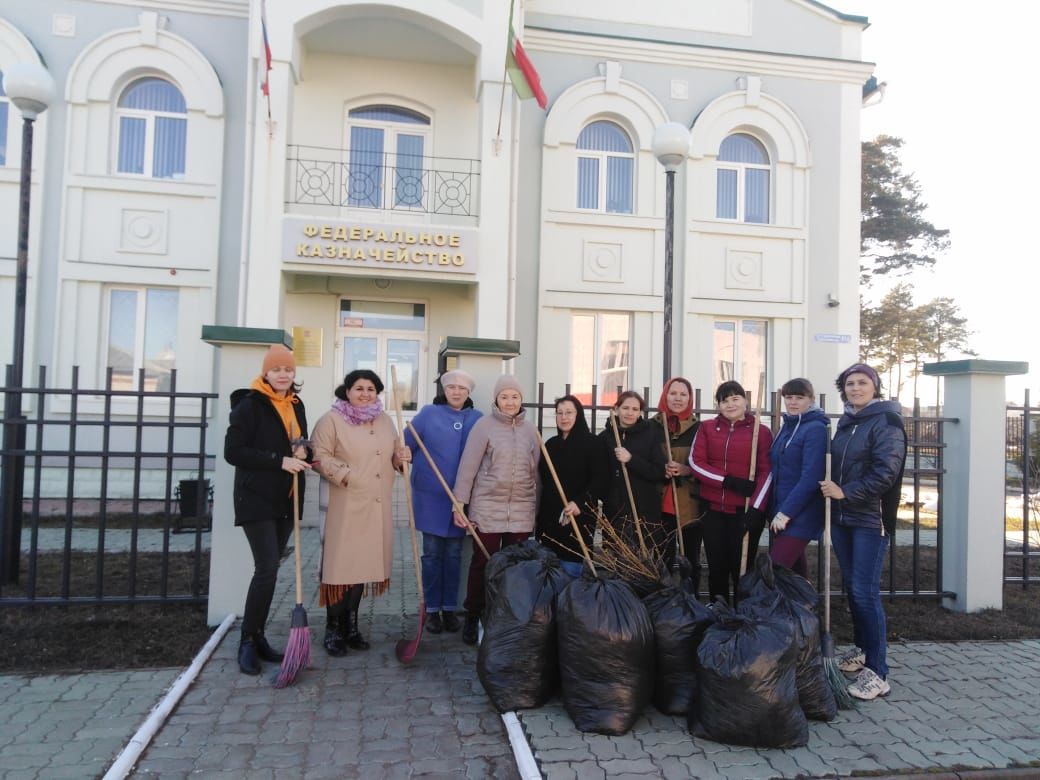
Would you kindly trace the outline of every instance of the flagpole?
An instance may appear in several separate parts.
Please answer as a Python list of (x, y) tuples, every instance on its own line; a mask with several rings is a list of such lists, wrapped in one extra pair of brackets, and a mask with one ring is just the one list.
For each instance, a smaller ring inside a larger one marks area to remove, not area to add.
[(506, 83), (508, 79), (508, 65), (510, 53), (510, 43), (512, 35), (512, 22), (515, 5), (515, 0), (510, 0), (510, 6), (509, 15), (507, 21), (507, 42), (506, 53), (504, 59), (503, 76), (501, 88), (500, 107), (495, 142), (496, 154), (500, 152), (501, 144), (501, 132), (504, 109), (504, 98), (506, 91)]

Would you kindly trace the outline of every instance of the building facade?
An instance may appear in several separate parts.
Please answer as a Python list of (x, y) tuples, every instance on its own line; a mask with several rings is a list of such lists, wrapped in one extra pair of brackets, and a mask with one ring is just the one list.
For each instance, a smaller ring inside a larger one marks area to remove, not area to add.
[[(691, 128), (691, 152), (676, 178), (673, 370), (709, 393), (721, 379), (736, 378), (753, 390), (802, 374), (823, 385), (858, 354), (859, 112), (871, 65), (860, 60), (860, 39), (867, 22), (810, 0), (658, 0), (641, 6), (614, 0), (528, 0), (516, 3), (514, 23), (550, 97), (547, 111), (517, 99), (505, 78), (510, 2), (486, 0), (269, 0), (265, 7), (272, 68), (266, 70), (259, 0), (42, 0), (5, 6), (0, 15), (0, 66), (31, 58), (41, 59), (58, 83), (58, 98), (36, 125), (27, 365), (45, 364), (60, 378), (79, 365), (82, 386), (131, 383), (142, 368), (149, 387), (162, 388), (175, 367), (180, 388), (213, 389), (218, 358), (198, 337), (206, 324), (285, 329), (294, 334), (307, 399), (319, 405), (351, 368), (397, 366), (409, 410), (432, 400), (441, 340), (452, 335), (518, 340), (522, 354), (513, 367), (526, 388), (544, 380), (549, 394), (622, 386), (660, 388), (663, 332), (665, 175), (650, 149), (655, 127), (672, 120)], [(0, 308), (8, 312), (13, 301), (20, 115), (0, 97)], [(8, 340), (0, 339), (0, 362), (11, 355)]]

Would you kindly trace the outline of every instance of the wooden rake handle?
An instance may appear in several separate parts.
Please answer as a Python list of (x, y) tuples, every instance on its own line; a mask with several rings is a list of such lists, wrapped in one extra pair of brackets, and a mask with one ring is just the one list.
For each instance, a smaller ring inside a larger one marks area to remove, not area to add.
[[(410, 481), (410, 463), (404, 462), (402, 466), (406, 499), (406, 504), (409, 521), (410, 539), (412, 548), (419, 599), (424, 602), (424, 590), (421, 567), (421, 559), (418, 546)], [(399, 445), (404, 449), (405, 445), (402, 412), (397, 376), (396, 365), (391, 365), (391, 375), (396, 419), (397, 423)]]
[[(540, 435), (536, 431), (536, 435), (542, 454), (556, 487), (564, 508), (569, 503), (551, 458)], [(593, 574), (597, 574), (589, 551), (578, 526), (576, 520), (573, 516), (568, 516), (572, 530), (579, 544), (585, 560)]]
[[(760, 429), (761, 425), (759, 420), (760, 416), (763, 391), (757, 395), (753, 422), (752, 441), (749, 469), (749, 480), (754, 481), (757, 469), (757, 457)], [(748, 562), (749, 532), (746, 529), (742, 542), (740, 576), (743, 576), (746, 572)], [(751, 498), (747, 497), (745, 501), (745, 514), (750, 507)]]
[[(685, 558), (685, 553), (684, 542), (681, 529), (681, 521), (679, 508), (678, 492), (675, 477), (669, 479), (671, 489), (676, 520), (676, 531), (678, 542), (679, 554)], [(667, 416), (667, 412), (662, 412), (660, 419), (664, 435), (663, 447), (665, 451), (666, 458), (672, 461), (672, 454), (670, 444), (670, 434), (668, 429)]]
[(405, 424), (414, 437), (416, 441), (426, 458), (439, 482), (451, 501), (454, 509), (462, 517), (468, 532), (472, 537), (474, 542), (489, 561), (491, 556), (477, 534), (475, 529), (465, 513), (463, 505), (456, 497), (444, 478), (429, 452), (421, 437), (409, 420)]
[[(641, 553), (645, 560), (649, 557), (643, 534), (629, 475), (627, 469), (626, 464), (619, 461), (630, 504)], [(612, 408), (610, 412), (610, 424), (613, 431), (617, 449), (622, 447), (615, 410)]]

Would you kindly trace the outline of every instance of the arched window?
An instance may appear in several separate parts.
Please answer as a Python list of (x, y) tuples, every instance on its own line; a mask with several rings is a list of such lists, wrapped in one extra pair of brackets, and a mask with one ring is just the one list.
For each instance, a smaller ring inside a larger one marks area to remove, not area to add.
[(578, 175), (577, 207), (611, 213), (633, 213), (634, 156), (632, 143), (627, 133), (618, 125), (609, 121), (595, 121), (585, 127), (579, 135), (577, 141)]
[(770, 163), (768, 154), (763, 144), (752, 136), (742, 133), (735, 133), (724, 139), (718, 153), (716, 214), (718, 218), (754, 223), (769, 223), (770, 176)]
[(3, 74), (0, 70), (0, 166), (6, 165), (8, 128), (9, 104), (3, 85)]
[(134, 81), (123, 92), (118, 101), (117, 114), (119, 121), (119, 133), (117, 167), (119, 173), (144, 175), (156, 178), (182, 178), (185, 171), (187, 112), (184, 97), (178, 88), (162, 78), (147, 77)]
[[(431, 125), (430, 118), (416, 111), (392, 105), (375, 104), (352, 109), (348, 113), (348, 133), (349, 165), (346, 185), (348, 206), (426, 211), (426, 194), (429, 189), (428, 173), (424, 158)], [(384, 192), (392, 192), (392, 202), (384, 203)]]

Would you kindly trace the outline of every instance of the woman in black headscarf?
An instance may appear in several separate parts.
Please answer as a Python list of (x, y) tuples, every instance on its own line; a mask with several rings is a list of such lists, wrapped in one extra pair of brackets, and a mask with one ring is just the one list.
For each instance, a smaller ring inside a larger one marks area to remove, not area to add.
[(581, 402), (574, 395), (565, 395), (555, 401), (557, 435), (546, 441), (545, 446), (569, 503), (564, 507), (544, 456), (539, 464), (541, 493), (536, 520), (536, 537), (560, 557), (564, 569), (574, 576), (580, 576), (582, 556), (569, 517), (575, 518), (587, 546), (591, 548), (595, 522), (593, 510), (604, 495), (609, 481), (608, 451), (601, 441), (590, 432)]

